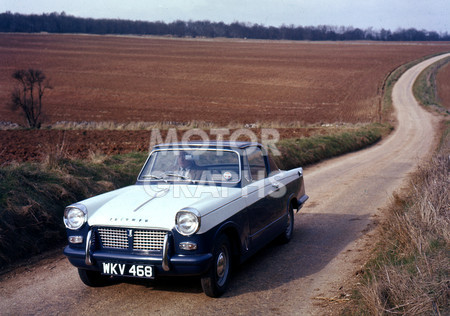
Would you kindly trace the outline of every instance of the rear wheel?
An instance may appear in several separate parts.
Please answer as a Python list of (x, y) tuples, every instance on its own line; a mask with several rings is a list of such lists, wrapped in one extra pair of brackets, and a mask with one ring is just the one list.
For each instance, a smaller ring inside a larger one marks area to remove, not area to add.
[(214, 247), (213, 254), (213, 262), (211, 267), (209, 271), (201, 278), (201, 282), (203, 290), (207, 296), (214, 297), (219, 297), (225, 292), (228, 285), (231, 272), (231, 266), (232, 262), (231, 257), (231, 250), (230, 243), (226, 235), (221, 235), (217, 240)]
[(82, 269), (78, 269), (78, 271), (81, 281), (86, 285), (92, 287), (101, 287), (107, 285), (111, 277), (103, 275), (100, 272), (96, 271)]
[(290, 204), (289, 209), (287, 216), (286, 224), (284, 232), (278, 237), (278, 240), (282, 243), (287, 243), (292, 239), (294, 227), (294, 215), (293, 206), (294, 205)]

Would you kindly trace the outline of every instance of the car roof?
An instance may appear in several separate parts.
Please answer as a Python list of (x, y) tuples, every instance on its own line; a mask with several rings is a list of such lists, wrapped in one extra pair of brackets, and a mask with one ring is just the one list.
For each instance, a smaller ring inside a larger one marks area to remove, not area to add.
[(173, 148), (186, 147), (192, 148), (199, 147), (226, 148), (243, 149), (248, 147), (255, 146), (262, 146), (258, 143), (254, 142), (230, 141), (191, 141), (189, 142), (182, 142), (166, 143), (155, 145), (153, 149)]

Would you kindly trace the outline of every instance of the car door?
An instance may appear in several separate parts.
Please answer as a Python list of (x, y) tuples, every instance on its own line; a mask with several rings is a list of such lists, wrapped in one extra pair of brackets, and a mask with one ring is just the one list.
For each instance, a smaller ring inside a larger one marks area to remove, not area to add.
[(268, 165), (268, 160), (263, 150), (257, 146), (253, 146), (246, 149), (245, 154), (246, 159), (244, 169), (248, 169), (249, 184), (245, 188), (247, 202), (247, 206), (249, 218), (250, 241), (253, 246), (258, 247), (264, 245), (269, 239), (273, 238), (272, 233), (275, 226), (281, 215), (284, 208), (283, 203), (283, 199), (278, 197), (276, 193), (280, 188), (275, 180), (268, 177), (269, 166)]

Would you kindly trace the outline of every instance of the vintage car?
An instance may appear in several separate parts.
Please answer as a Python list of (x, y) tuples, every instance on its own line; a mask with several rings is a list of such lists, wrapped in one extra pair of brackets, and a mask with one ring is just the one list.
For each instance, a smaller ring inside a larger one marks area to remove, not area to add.
[(275, 238), (287, 243), (293, 235), (294, 215), (303, 205), (308, 198), (305, 192), (302, 167), (286, 171), (280, 171), (260, 143), (242, 142), (189, 142), (157, 145), (153, 148), (138, 177), (136, 184), (87, 199), (69, 206), (65, 209), (64, 218), (69, 243), (63, 252), (77, 269), (81, 280), (88, 286), (103, 286), (113, 277), (157, 278), (167, 276), (199, 276), (204, 291), (208, 296), (217, 297), (225, 292), (233, 266), (242, 262)]

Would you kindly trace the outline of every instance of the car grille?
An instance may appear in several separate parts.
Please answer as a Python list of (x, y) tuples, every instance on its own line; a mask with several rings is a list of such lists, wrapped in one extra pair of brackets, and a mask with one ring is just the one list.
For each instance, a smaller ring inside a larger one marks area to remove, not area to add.
[(131, 238), (129, 235), (129, 229), (115, 228), (98, 228), (98, 233), (100, 238), (101, 244), (104, 248), (119, 249), (129, 249), (131, 243), (133, 250), (154, 251), (161, 251), (163, 247), (166, 231), (150, 230), (132, 230)]
[(133, 249), (140, 250), (158, 251), (162, 250), (166, 233), (167, 232), (161, 231), (142, 231), (136, 230), (134, 234), (133, 245)]
[(104, 228), (99, 228), (98, 230), (101, 242), (103, 246), (104, 247), (108, 248), (123, 249), (127, 249), (128, 247), (128, 240), (127, 231), (126, 229)]

